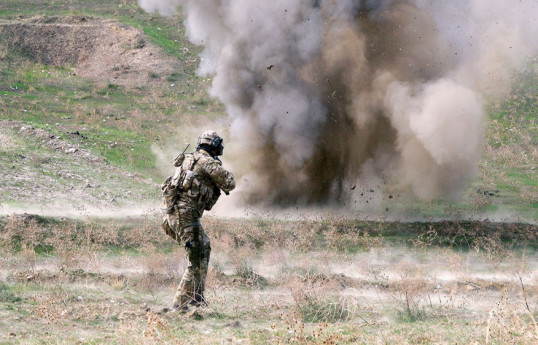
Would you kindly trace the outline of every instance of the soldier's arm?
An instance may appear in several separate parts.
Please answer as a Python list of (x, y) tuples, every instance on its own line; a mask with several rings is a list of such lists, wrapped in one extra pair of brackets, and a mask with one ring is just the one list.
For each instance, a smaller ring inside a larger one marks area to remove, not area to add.
[(235, 182), (233, 174), (225, 169), (221, 166), (219, 161), (214, 160), (206, 163), (205, 169), (208, 174), (212, 180), (217, 186), (218, 188), (227, 193), (235, 188)]

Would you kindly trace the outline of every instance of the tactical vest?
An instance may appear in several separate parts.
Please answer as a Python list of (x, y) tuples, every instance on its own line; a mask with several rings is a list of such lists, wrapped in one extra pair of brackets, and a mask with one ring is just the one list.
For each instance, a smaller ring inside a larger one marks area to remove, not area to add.
[(197, 209), (201, 215), (204, 210), (210, 210), (214, 205), (220, 195), (220, 190), (208, 176), (204, 169), (203, 165), (198, 162), (213, 158), (206, 157), (200, 152), (196, 152), (191, 154), (180, 154), (174, 163), (177, 167), (174, 175), (168, 177), (161, 187), (163, 199), (163, 211), (169, 214), (173, 212), (175, 205), (179, 203), (184, 204), (188, 207)]

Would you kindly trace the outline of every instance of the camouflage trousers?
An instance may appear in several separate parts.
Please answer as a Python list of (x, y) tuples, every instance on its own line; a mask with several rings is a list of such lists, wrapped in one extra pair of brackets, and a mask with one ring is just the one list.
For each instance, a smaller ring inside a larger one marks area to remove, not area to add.
[(165, 216), (163, 226), (168, 235), (175, 239), (180, 245), (186, 249), (188, 261), (188, 266), (185, 271), (176, 292), (174, 300), (174, 307), (184, 307), (189, 304), (194, 305), (206, 304), (204, 293), (211, 248), (209, 239), (200, 223), (197, 211), (186, 208), (179, 208), (176, 206), (173, 212)]

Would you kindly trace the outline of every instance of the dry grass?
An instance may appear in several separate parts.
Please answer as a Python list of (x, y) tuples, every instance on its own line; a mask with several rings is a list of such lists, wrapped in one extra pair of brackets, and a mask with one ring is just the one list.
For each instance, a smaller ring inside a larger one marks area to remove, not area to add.
[[(207, 282), (209, 307), (190, 316), (159, 314), (162, 307), (168, 307), (186, 262), (184, 254), (156, 225), (159, 219), (155, 216), (124, 221), (69, 220), (16, 215), (0, 220), (0, 246), (5, 254), (0, 259), (0, 271), (5, 282), (0, 284), (0, 312), (7, 316), (4, 322), (21, 343), (30, 343), (37, 338), (60, 343), (89, 342), (188, 344), (240, 343), (265, 344), (368, 344), (533, 343), (536, 339), (536, 309), (538, 305), (538, 290), (535, 227), (522, 224), (508, 224), (480, 223), (382, 224), (340, 219), (285, 221), (274, 219), (204, 219), (203, 223), (212, 241), (212, 258)], [(393, 236), (394, 227), (413, 236), (413, 240)], [(85, 331), (76, 335), (72, 330), (81, 327)], [(22, 323), (24, 312), (33, 315)]]
[(497, 343), (502, 344), (514, 343), (527, 344), (535, 344), (538, 340), (538, 325), (532, 314), (528, 311), (523, 310), (509, 301), (504, 295), (497, 304), (489, 313), (487, 324), (485, 328), (485, 344), (493, 344)]

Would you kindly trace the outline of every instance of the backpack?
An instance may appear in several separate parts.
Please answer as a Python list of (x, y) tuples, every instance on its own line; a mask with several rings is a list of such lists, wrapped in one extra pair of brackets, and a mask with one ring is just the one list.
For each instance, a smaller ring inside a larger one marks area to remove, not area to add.
[(162, 196), (162, 210), (167, 214), (171, 214), (173, 211), (177, 201), (180, 192), (189, 191), (189, 194), (194, 186), (198, 186), (193, 170), (194, 166), (198, 160), (193, 154), (189, 154), (188, 158), (192, 160), (189, 165), (188, 169), (183, 169), (183, 163), (187, 157), (183, 152), (174, 160), (174, 166), (177, 167), (174, 175), (168, 177), (161, 186)]

